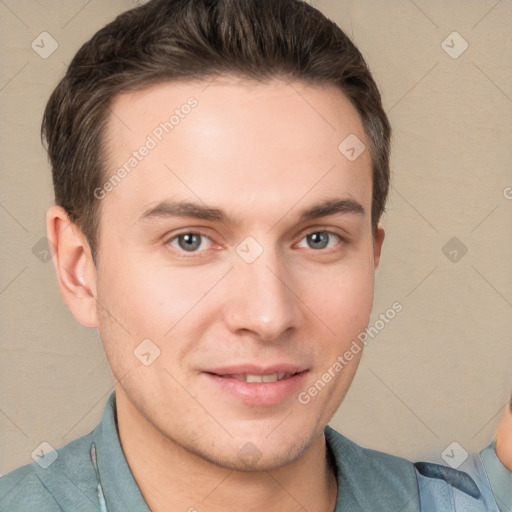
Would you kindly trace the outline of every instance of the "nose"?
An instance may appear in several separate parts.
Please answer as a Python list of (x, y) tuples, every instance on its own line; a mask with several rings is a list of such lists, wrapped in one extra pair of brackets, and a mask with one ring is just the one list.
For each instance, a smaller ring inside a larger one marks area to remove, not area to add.
[(240, 334), (250, 335), (256, 338), (266, 341), (275, 341), (299, 327), (299, 323), (301, 316), (298, 297), (293, 293), (293, 281), (291, 273), (284, 263), (279, 261), (275, 254), (266, 249), (256, 261), (249, 263), (235, 255), (236, 260), (233, 269), (229, 275), (229, 283), (226, 283), (229, 296), (225, 303), (224, 314), (226, 323), (231, 331)]

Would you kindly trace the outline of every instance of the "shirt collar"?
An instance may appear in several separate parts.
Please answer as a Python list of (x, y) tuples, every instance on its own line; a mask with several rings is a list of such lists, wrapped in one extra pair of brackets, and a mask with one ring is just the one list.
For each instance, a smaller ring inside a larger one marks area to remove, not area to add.
[(343, 512), (349, 510), (399, 510), (403, 512), (413, 512), (419, 510), (419, 492), (413, 464), (407, 460), (391, 455), (361, 447), (327, 425), (325, 432), (327, 447), (333, 455), (338, 485), (338, 494), (335, 512)]
[[(401, 503), (403, 512), (418, 510), (418, 492), (412, 464), (408, 461), (370, 450), (365, 450), (329, 427), (325, 427), (325, 434), (327, 447), (336, 475), (338, 486), (338, 493), (335, 512), (342, 512), (348, 510), (371, 510), (377, 502), (382, 510), (393, 510)], [(130, 469), (121, 447), (117, 429), (115, 398), (114, 392), (107, 402), (101, 421), (92, 434), (96, 452), (98, 480), (105, 499), (108, 512), (124, 512), (128, 510), (136, 512), (150, 512)]]
[(96, 449), (96, 455), (99, 478), (105, 499), (108, 512), (124, 512), (128, 510), (136, 512), (151, 512), (145, 501), (133, 476), (123, 452), (118, 435), (116, 421), (115, 396), (113, 392), (107, 403), (100, 423), (93, 432), (93, 438)]
[(490, 445), (480, 452), (481, 457), (497, 504), (501, 512), (512, 512), (512, 471), (509, 471), (501, 462), (497, 456), (495, 449), (495, 439)]

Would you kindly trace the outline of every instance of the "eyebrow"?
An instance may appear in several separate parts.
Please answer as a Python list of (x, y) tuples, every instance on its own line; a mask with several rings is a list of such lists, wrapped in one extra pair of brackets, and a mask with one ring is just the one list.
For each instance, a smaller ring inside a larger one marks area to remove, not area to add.
[[(153, 219), (172, 217), (187, 217), (209, 221), (218, 221), (224, 223), (229, 223), (230, 219), (223, 210), (191, 202), (180, 202), (168, 200), (164, 200), (155, 206), (145, 210), (139, 218), (137, 222)], [(365, 216), (366, 212), (363, 206), (358, 202), (352, 199), (329, 199), (321, 202), (306, 209), (301, 211), (299, 218), (299, 222), (316, 219), (337, 214), (354, 214)], [(233, 219), (230, 223), (236, 223)]]

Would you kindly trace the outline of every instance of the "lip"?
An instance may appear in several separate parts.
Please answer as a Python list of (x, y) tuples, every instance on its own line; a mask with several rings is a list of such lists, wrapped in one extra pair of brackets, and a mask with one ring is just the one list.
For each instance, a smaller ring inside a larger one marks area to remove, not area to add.
[[(280, 404), (302, 389), (308, 370), (297, 365), (287, 364), (278, 364), (265, 367), (254, 365), (240, 365), (204, 370), (201, 375), (208, 380), (209, 384), (247, 405), (270, 406)], [(290, 373), (290, 376), (279, 381), (273, 382), (251, 383), (238, 380), (229, 376), (242, 374), (257, 375), (270, 375), (277, 373)]]

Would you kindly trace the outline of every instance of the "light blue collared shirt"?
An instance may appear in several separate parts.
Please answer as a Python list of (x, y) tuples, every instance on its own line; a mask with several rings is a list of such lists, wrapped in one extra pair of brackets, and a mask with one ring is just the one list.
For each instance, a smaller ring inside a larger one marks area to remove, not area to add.
[[(101, 422), (91, 433), (73, 441), (56, 451), (56, 459), (47, 466), (35, 462), (20, 468), (0, 478), (0, 512), (150, 512), (124, 455), (117, 432), (115, 398), (113, 393), (106, 405)], [(428, 463), (422, 463), (420, 476), (417, 466), (405, 459), (363, 448), (327, 426), (325, 430), (326, 443), (331, 462), (337, 479), (338, 493), (335, 512), (418, 512), (420, 508), (420, 479), (422, 488), (422, 499), (426, 497), (433, 506), (421, 509), (427, 512), (453, 510), (466, 512), (487, 510), (483, 497), (469, 476), (456, 470)], [(440, 508), (437, 504), (446, 497), (459, 508)], [(191, 503), (191, 507), (202, 509), (198, 504)], [(491, 494), (485, 477), (487, 487), (484, 493)], [(483, 477), (485, 472), (479, 458)], [(432, 492), (439, 487), (440, 493)], [(462, 502), (462, 508), (456, 504)]]
[(480, 456), (483, 462), (497, 504), (499, 508), (500, 512), (512, 512), (512, 471), (509, 470), (501, 463), (496, 454), (496, 441), (494, 440), (490, 445), (480, 452)]

